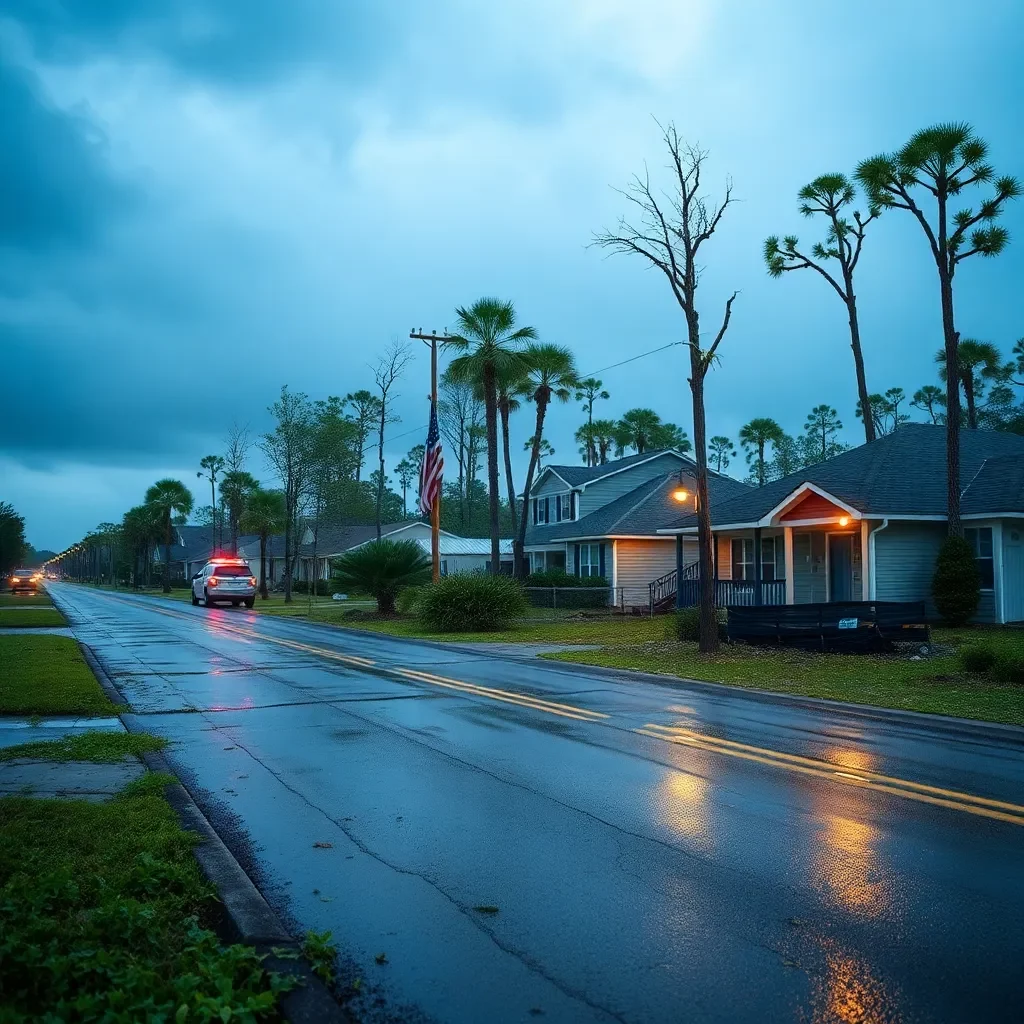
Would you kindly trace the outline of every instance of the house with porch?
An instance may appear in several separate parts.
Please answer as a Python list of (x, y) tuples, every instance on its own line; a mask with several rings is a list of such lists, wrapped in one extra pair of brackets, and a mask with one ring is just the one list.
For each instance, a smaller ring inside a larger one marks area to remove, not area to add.
[[(932, 424), (905, 424), (895, 432), (765, 486), (711, 499), (716, 594), (718, 605), (797, 604), (855, 600), (924, 601), (932, 614), (931, 585), (937, 554), (946, 535), (946, 427)], [(977, 621), (999, 623), (1024, 621), (1024, 437), (1000, 431), (961, 430), (961, 506), (965, 537), (973, 549), (982, 579), (982, 596)], [(684, 555), (696, 534), (696, 517), (692, 512), (657, 531), (676, 538), (678, 552)], [(684, 566), (677, 588), (680, 605), (696, 603), (696, 566)]]
[[(663, 449), (622, 458), (595, 467), (546, 465), (531, 491), (525, 547), (531, 573), (560, 568), (571, 575), (603, 579), (611, 589), (610, 602), (625, 607), (648, 607), (652, 601), (658, 605), (674, 600), (677, 563), (690, 564), (697, 560), (696, 536), (679, 539), (679, 552), (672, 536), (660, 533), (659, 529), (678, 520), (682, 508), (694, 506), (696, 463), (677, 449)], [(745, 493), (751, 488), (725, 475), (709, 472), (709, 490), (714, 502)]]

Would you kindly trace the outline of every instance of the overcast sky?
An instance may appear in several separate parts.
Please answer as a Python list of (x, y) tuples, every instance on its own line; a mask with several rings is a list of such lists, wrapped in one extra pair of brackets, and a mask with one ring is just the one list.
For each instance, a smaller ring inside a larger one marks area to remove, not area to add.
[[(238, 420), (258, 434), (282, 382), (317, 399), (373, 384), (368, 364), (395, 336), (453, 324), (453, 309), (488, 293), (514, 300), (521, 322), (574, 349), (581, 371), (596, 370), (681, 337), (683, 324), (664, 282), (635, 259), (602, 254), (587, 243), (625, 209), (618, 187), (647, 162), (656, 177), (665, 165), (656, 116), (711, 152), (705, 177), (711, 195), (731, 176), (738, 199), (707, 252), (700, 302), (705, 330), (716, 330), (727, 294), (741, 291), (707, 398), (710, 432), (731, 434), (753, 415), (773, 416), (796, 433), (813, 404), (833, 403), (856, 442), (854, 378), (843, 307), (815, 274), (767, 278), (760, 254), (766, 234), (819, 231), (797, 213), (795, 193), (806, 181), (902, 143), (914, 130), (939, 120), (968, 120), (989, 143), (997, 171), (1024, 176), (1024, 77), (1019, 63), (1024, 3), (994, 0), (982, 6), (935, 0), (823, 4), (809, 0), (439, 0), (435, 2), (282, 0), (7, 0), (0, 15), (0, 328), (5, 401), (0, 426), (0, 496), (25, 513), (31, 543), (60, 549), (103, 520), (117, 520), (154, 479), (171, 473), (196, 486), (195, 468)], [(913, 389), (934, 380), (934, 354), (941, 342), (937, 283), (921, 231), (897, 210), (871, 227), (858, 287), (869, 387)], [(1024, 201), (1007, 211), (1012, 247), (997, 260), (964, 263), (956, 278), (959, 329), (1008, 349), (1024, 331), (1019, 291), (1024, 269)], [(611, 397), (603, 416), (644, 404), (691, 430), (681, 349), (603, 373)], [(424, 433), (428, 362), (422, 345), (404, 380), (387, 456), (392, 466)], [(582, 417), (574, 405), (551, 413), (550, 437), (560, 461), (578, 461), (572, 433)], [(514, 424), (522, 443), (532, 432), (529, 409)], [(269, 484), (271, 478), (255, 455), (252, 470)]]

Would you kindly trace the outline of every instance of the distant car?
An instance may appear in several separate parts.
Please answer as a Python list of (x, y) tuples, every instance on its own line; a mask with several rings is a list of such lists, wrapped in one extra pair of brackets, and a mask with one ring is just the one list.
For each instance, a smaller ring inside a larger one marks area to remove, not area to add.
[(236, 607), (244, 603), (249, 609), (254, 606), (258, 582), (247, 562), (241, 559), (217, 558), (209, 561), (200, 572), (193, 576), (191, 598), (193, 606), (202, 603), (208, 608), (217, 603), (229, 603)]
[(33, 593), (37, 592), (42, 576), (37, 570), (31, 569), (15, 569), (9, 579), (9, 584), (11, 592), (26, 591)]

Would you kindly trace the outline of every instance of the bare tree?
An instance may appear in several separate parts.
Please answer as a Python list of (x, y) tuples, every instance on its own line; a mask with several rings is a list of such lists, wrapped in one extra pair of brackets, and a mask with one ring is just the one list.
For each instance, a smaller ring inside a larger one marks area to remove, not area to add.
[(232, 425), (231, 429), (224, 442), (225, 450), (223, 458), (225, 471), (232, 472), (238, 472), (245, 469), (248, 453), (252, 446), (248, 425), (239, 425), (236, 420)]
[[(474, 475), (470, 467), (471, 450), (474, 446), (474, 429), (482, 424), (484, 416), (483, 402), (472, 382), (454, 379), (447, 371), (441, 378), (439, 388), (441, 397), (438, 405), (439, 427), (457, 461), (458, 469), (458, 486), (460, 501), (460, 529), (465, 530), (468, 521), (467, 502), (471, 488), (470, 482)], [(474, 469), (478, 462), (478, 458), (474, 463)]]
[(663, 141), (668, 149), (673, 180), (671, 193), (655, 193), (646, 170), (643, 177), (637, 176), (621, 194), (639, 209), (639, 224), (635, 226), (622, 217), (615, 230), (596, 235), (594, 244), (614, 252), (639, 255), (664, 274), (686, 322), (690, 364), (689, 384), (692, 392), (697, 489), (696, 508), (698, 526), (700, 595), (700, 651), (715, 652), (719, 647), (713, 575), (711, 522), (709, 510), (706, 429), (704, 398), (705, 379), (729, 326), (736, 291), (726, 300), (722, 322), (709, 347), (701, 346), (699, 315), (696, 302), (702, 268), (698, 261), (701, 248), (712, 238), (733, 198), (731, 181), (726, 182), (723, 200), (714, 203), (701, 194), (701, 174), (708, 152), (682, 142), (673, 123), (663, 129)]
[(380, 400), (369, 391), (363, 389), (345, 396), (342, 404), (351, 406), (353, 411), (348, 417), (356, 428), (357, 448), (357, 462), (355, 468), (355, 481), (360, 482), (364, 457), (370, 432), (380, 413), (379, 404)]
[(395, 339), (374, 366), (374, 379), (380, 393), (378, 419), (378, 450), (379, 472), (376, 490), (376, 528), (377, 540), (382, 538), (382, 517), (381, 513), (385, 486), (384, 434), (386, 424), (399, 422), (399, 417), (388, 412), (389, 398), (393, 399), (392, 389), (396, 381), (403, 373), (412, 357), (412, 350), (408, 344)]

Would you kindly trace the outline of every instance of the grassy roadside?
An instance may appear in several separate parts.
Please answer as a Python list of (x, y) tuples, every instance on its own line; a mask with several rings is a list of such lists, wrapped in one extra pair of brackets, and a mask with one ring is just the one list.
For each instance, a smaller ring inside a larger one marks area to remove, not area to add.
[(59, 627), (67, 625), (66, 619), (58, 610), (52, 607), (25, 607), (8, 606), (0, 608), (0, 630), (7, 628), (18, 628)]
[(27, 634), (0, 636), (0, 714), (15, 715), (113, 715), (118, 709), (106, 696), (85, 661), (75, 641), (66, 637)]
[(132, 784), (108, 803), (11, 797), (0, 800), (0, 905), (3, 909), (0, 937), (0, 988), (10, 1020), (275, 1020), (277, 996), (291, 984), (265, 970), (260, 957), (250, 946), (221, 946), (213, 929), (219, 918), (216, 894), (203, 877), (191, 852), (195, 837), (183, 831), (161, 793), (169, 778), (150, 775)]
[(604, 648), (600, 650), (559, 652), (543, 656), (547, 659), (638, 671), (875, 706), (1020, 725), (1024, 725), (1024, 686), (996, 683), (961, 668), (957, 654), (962, 645), (984, 642), (998, 649), (1019, 650), (1024, 646), (1024, 632), (1004, 629), (976, 629), (957, 631), (935, 629), (932, 642), (939, 653), (914, 661), (908, 656), (816, 654), (791, 650), (781, 651), (743, 647), (725, 648), (715, 656), (701, 656), (694, 644), (662, 642)]
[(42, 590), (32, 594), (21, 592), (13, 594), (8, 591), (0, 591), (0, 610), (9, 607), (47, 607), (53, 605), (46, 591)]
[(58, 740), (29, 742), (0, 749), (0, 762), (21, 759), (73, 762), (116, 763), (125, 758), (163, 749), (166, 745), (166, 740), (146, 733), (102, 732), (98, 731), (67, 735)]

